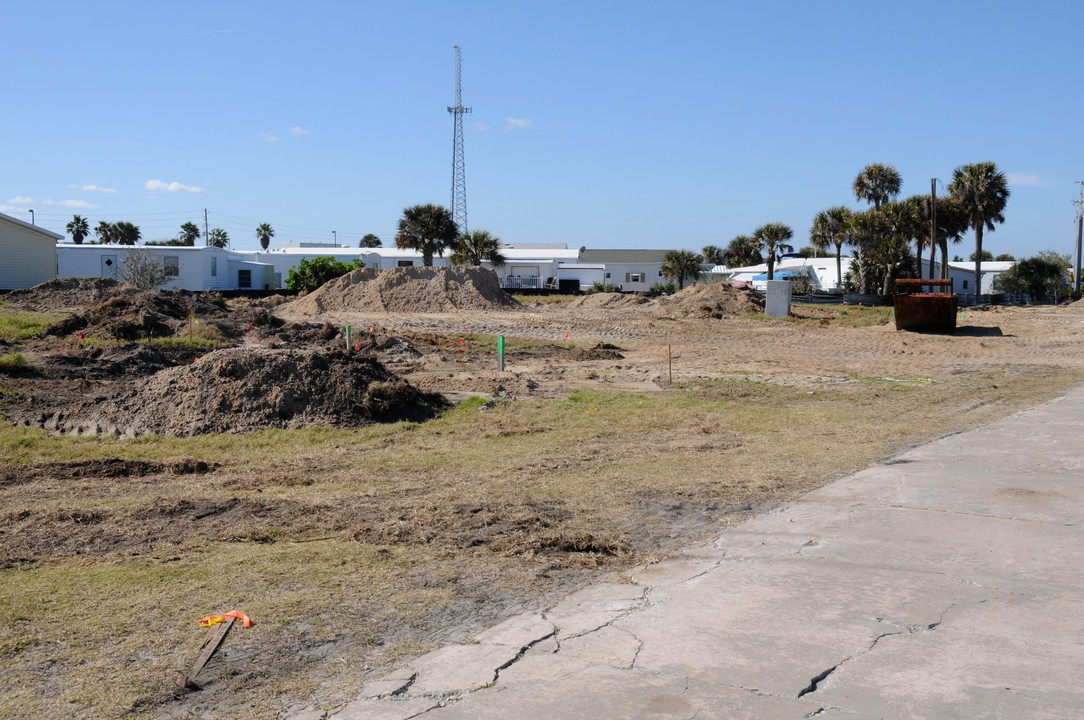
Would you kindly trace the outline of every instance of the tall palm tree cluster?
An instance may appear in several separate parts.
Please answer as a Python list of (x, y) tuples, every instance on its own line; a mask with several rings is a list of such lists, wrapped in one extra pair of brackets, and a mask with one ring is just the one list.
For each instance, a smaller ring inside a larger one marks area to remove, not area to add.
[[(123, 221), (112, 223), (103, 220), (99, 222), (94, 231), (100, 244), (106, 244), (115, 243), (123, 245), (135, 245), (142, 237), (140, 228), (131, 222)], [(83, 240), (90, 234), (89, 226), (86, 220), (77, 214), (66, 228), (77, 244), (81, 244)]]
[(446, 250), (451, 252), (450, 259), (454, 264), (466, 264), (478, 266), (485, 260), (497, 267), (504, 266), (506, 259), (500, 250), (501, 240), (486, 230), (478, 230), (461, 233), (448, 208), (433, 204), (424, 204), (405, 208), (399, 223), (394, 245), (403, 249), (413, 249), (422, 253), (424, 266), (432, 266), (434, 255), (442, 257)]
[(995, 223), (1004, 222), (1003, 213), (1009, 193), (1007, 179), (992, 161), (958, 166), (948, 187), (949, 194), (933, 199), (926, 194), (897, 199), (903, 182), (894, 166), (877, 163), (867, 165), (855, 178), (851, 188), (855, 198), (871, 206), (864, 210), (853, 210), (841, 205), (823, 210), (814, 217), (810, 230), (810, 243), (821, 251), (834, 248), (837, 261), (837, 281), (841, 286), (844, 280), (840, 260), (843, 244), (855, 248), (856, 264), (855, 287), (862, 293), (891, 293), (895, 278), (921, 277), (921, 255), (924, 248), (929, 247), (929, 267), (932, 275), (937, 250), (941, 252), (941, 278), (947, 277), (947, 247), (949, 239), (958, 244), (969, 229), (976, 230), (975, 290), (980, 287), (983, 229), (993, 231)]

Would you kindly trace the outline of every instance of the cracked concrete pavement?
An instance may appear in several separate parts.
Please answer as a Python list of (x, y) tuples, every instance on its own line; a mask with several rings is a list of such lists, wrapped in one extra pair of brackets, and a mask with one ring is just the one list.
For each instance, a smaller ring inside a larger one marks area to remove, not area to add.
[(811, 493), (795, 503), (760, 516), (666, 562), (635, 569), (628, 584), (602, 584), (577, 592), (546, 612), (515, 617), (478, 636), (476, 645), (448, 645), (368, 685), (357, 700), (328, 714), (337, 720), (429, 718), (822, 718), (1074, 718), (1084, 710), (1084, 495), (1084, 386), (1057, 400), (1016, 414), (987, 427), (933, 441)]

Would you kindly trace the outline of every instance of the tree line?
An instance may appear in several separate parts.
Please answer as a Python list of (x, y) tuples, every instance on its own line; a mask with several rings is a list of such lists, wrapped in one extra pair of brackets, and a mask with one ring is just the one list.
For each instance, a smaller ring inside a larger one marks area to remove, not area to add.
[[(924, 249), (929, 248), (929, 267), (932, 275), (937, 252), (941, 256), (940, 275), (947, 278), (947, 242), (959, 243), (969, 229), (975, 233), (974, 274), (976, 292), (980, 285), (982, 261), (990, 255), (981, 248), (985, 231), (994, 231), (996, 224), (1004, 222), (1004, 211), (1010, 193), (1006, 176), (992, 161), (957, 166), (944, 196), (919, 195), (897, 200), (903, 182), (895, 166), (878, 163), (869, 164), (856, 176), (851, 188), (854, 197), (870, 206), (863, 210), (854, 210), (843, 205), (836, 205), (817, 213), (812, 222), (809, 235), (811, 247), (819, 251), (835, 252), (838, 286), (848, 280), (858, 292), (890, 294), (896, 278), (921, 277), (921, 257)], [(768, 279), (774, 279), (774, 266), (782, 254), (794, 250), (786, 241), (793, 237), (793, 229), (781, 223), (769, 223), (749, 235), (737, 235), (724, 249), (710, 244), (704, 248), (702, 257), (705, 263), (737, 267), (768, 263)], [(855, 250), (855, 277), (845, 278), (841, 265), (842, 249), (846, 245)]]

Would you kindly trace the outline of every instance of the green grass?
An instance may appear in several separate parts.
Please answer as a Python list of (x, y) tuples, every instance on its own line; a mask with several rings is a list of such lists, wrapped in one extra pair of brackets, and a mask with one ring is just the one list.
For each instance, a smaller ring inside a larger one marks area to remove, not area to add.
[(27, 356), (19, 352), (15, 352), (2, 355), (0, 355), (0, 373), (8, 373), (25, 367), (29, 364), (29, 360)]
[(66, 317), (63, 313), (49, 313), (12, 310), (0, 304), (0, 340), (11, 342), (17, 342), (40, 338), (44, 328)]

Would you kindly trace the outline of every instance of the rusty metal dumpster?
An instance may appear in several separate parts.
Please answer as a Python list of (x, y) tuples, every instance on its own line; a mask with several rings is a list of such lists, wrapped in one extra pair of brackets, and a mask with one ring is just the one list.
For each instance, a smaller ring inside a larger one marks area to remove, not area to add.
[[(958, 298), (954, 292), (952, 279), (900, 279), (895, 281), (894, 310), (896, 329), (913, 331), (950, 333), (955, 331), (958, 305)], [(947, 288), (947, 292), (934, 291), (933, 288)]]

